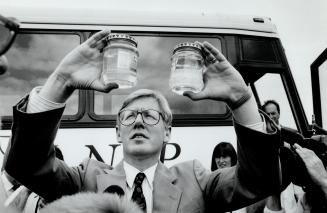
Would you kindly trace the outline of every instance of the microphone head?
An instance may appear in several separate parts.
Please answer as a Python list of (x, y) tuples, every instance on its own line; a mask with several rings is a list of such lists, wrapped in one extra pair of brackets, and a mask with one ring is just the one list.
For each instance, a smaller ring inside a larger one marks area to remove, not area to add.
[(44, 208), (40, 209), (40, 213), (91, 213), (89, 212), (96, 213), (142, 213), (142, 211), (137, 204), (130, 199), (125, 196), (119, 196), (116, 194), (101, 193), (87, 192), (82, 192), (73, 195), (65, 196), (51, 203), (47, 204)]
[(115, 193), (120, 196), (124, 196), (125, 192), (124, 194), (124, 191), (120, 186), (116, 185), (112, 185), (108, 187), (104, 190), (104, 193), (108, 193), (115, 194)]

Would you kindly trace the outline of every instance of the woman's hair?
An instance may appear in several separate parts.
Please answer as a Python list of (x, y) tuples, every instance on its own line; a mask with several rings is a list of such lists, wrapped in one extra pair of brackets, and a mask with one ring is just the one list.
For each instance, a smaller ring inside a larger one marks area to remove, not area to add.
[(227, 156), (231, 157), (231, 165), (234, 166), (237, 162), (237, 154), (234, 148), (231, 143), (227, 142), (220, 142), (219, 145), (218, 143), (214, 149), (212, 156), (211, 171), (214, 171), (218, 169), (215, 160), (215, 158), (218, 158), (222, 156)]

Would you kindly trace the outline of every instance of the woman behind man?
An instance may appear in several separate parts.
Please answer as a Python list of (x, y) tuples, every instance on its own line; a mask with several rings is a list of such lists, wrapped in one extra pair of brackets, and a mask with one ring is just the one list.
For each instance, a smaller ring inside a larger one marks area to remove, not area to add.
[[(237, 153), (232, 144), (228, 142), (221, 142), (215, 146), (212, 156), (211, 169), (213, 171), (220, 169), (232, 167), (236, 165), (237, 161)], [(235, 211), (229, 212), (232, 213), (262, 213), (265, 206), (265, 199), (254, 204), (244, 208)]]
[(237, 155), (235, 150), (231, 143), (225, 142), (220, 142), (214, 149), (212, 157), (211, 170), (214, 171), (218, 169), (220, 169), (234, 166), (237, 162)]
[[(237, 154), (232, 144), (228, 142), (221, 142), (215, 146), (212, 156), (211, 170), (214, 171), (218, 169), (228, 168), (236, 165), (237, 161)], [(246, 208), (243, 208), (232, 212), (235, 213), (247, 213)]]

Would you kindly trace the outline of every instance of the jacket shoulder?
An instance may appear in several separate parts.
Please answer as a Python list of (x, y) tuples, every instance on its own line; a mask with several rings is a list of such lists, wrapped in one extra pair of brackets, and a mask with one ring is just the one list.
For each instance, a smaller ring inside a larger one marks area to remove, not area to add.
[(80, 175), (81, 180), (82, 184), (82, 191), (86, 190), (89, 191), (96, 191), (97, 187), (96, 185), (97, 181), (96, 180), (97, 176), (103, 174), (107, 174), (111, 169), (112, 171), (113, 167), (107, 164), (93, 159), (87, 158), (80, 163), (80, 164), (77, 169)]
[(170, 171), (174, 174), (180, 179), (180, 178), (188, 180), (193, 179), (199, 184), (201, 189), (204, 190), (209, 179), (211, 172), (207, 169), (197, 160), (189, 160), (191, 161), (187, 161), (180, 163), (179, 163), (169, 168)]

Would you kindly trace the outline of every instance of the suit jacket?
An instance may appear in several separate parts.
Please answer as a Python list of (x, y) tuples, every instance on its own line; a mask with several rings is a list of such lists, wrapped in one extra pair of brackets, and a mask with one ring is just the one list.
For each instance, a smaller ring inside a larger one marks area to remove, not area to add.
[[(236, 166), (211, 172), (207, 170), (196, 160), (178, 164), (168, 169), (163, 164), (159, 163), (155, 173), (153, 195), (153, 213), (172, 212), (183, 212), (187, 213), (198, 212), (224, 212), (241, 208), (264, 198), (280, 190), (279, 166), (278, 162), (279, 134), (275, 132), (268, 134), (250, 129), (234, 122), (235, 129), (238, 139), (238, 162)], [(31, 114), (24, 113), (28, 96), (14, 107), (14, 120), (12, 130), (11, 148), (7, 153), (5, 165), (6, 171), (17, 180), (50, 202), (64, 195), (73, 194), (82, 191), (90, 191), (101, 192), (112, 185), (118, 185), (124, 190), (126, 186), (125, 173), (121, 163), (113, 169), (104, 163), (88, 159), (76, 167), (69, 167), (62, 161), (55, 158), (54, 147), (53, 143), (63, 111), (63, 109), (59, 109)]]

